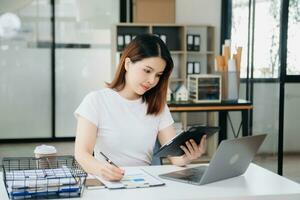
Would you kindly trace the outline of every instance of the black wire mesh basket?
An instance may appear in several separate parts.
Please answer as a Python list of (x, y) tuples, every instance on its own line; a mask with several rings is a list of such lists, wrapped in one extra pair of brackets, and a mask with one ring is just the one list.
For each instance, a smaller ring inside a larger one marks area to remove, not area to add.
[(74, 156), (53, 156), (49, 157), (38, 158), (30, 157), (11, 157), (3, 158), (2, 162), (3, 174), (3, 179), (9, 199), (43, 199), (66, 198), (80, 197), (83, 191), (85, 182), (87, 175), (75, 159)]

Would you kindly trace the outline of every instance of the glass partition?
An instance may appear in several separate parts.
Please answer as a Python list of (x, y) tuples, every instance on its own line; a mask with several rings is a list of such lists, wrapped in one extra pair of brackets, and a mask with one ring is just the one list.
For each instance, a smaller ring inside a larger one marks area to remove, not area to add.
[[(231, 38), (233, 47), (238, 46), (243, 46), (243, 53), (241, 71), (241, 78), (246, 78), (248, 70), (250, 80), (245, 80), (249, 83), (249, 91), (246, 90), (246, 83), (242, 82), (240, 89), (240, 98), (246, 98), (246, 92), (253, 98), (252, 124), (251, 131), (251, 135), (263, 134), (267, 134), (267, 137), (256, 156), (254, 162), (277, 173), (278, 143), (279, 95), (279, 83), (278, 79), (279, 65), (278, 51), (279, 49), (279, 34), (280, 12), (280, 0), (269, 1), (261, 0), (252, 1), (246, 0), (234, 0), (232, 3), (232, 21)], [(233, 115), (235, 126), (237, 128), (241, 118), (238, 114)]]
[(249, 8), (249, 0), (237, 0), (232, 2), (232, 18), (231, 39), (232, 46), (233, 50), (236, 46), (240, 46), (243, 47), (242, 53), (240, 78), (246, 78), (247, 76), (247, 69), (248, 41), (249, 34), (248, 29), (248, 24), (250, 19)]
[(42, 0), (38, 1), (24, 0), (21, 1), (15, 0), (9, 1), (1, 1), (0, 10), (0, 106), (0, 139), (29, 138), (51, 138), (51, 50), (49, 45), (42, 45), (46, 42), (51, 43), (50, 25), (51, 9), (49, 0)]
[(300, 96), (299, 92), (300, 90), (300, 85), (297, 83), (290, 83), (286, 84), (285, 91), (285, 108), (284, 131), (284, 145), (283, 168), (283, 175), (288, 178), (300, 183), (300, 170), (299, 166), (300, 160), (300, 144), (299, 146), (300, 136), (299, 132), (300, 128), (299, 120), (300, 114), (300, 106), (299, 108)]
[(111, 50), (112, 45), (111, 42), (111, 29), (119, 20), (119, 0), (57, 0), (55, 6), (55, 19), (56, 55), (55, 71), (56, 78), (55, 82), (56, 86), (56, 108), (55, 112), (56, 126), (56, 137), (74, 137), (76, 129), (76, 120), (73, 114), (74, 111), (88, 92), (99, 89), (104, 87), (105, 82), (110, 81), (113, 74), (111, 66), (112, 55)]
[(287, 55), (287, 75), (300, 75), (300, 56), (298, 56), (298, 55), (300, 51), (300, 46), (298, 45), (300, 40), (300, 34), (299, 36), (300, 28), (300, 1), (298, 0), (290, 0), (289, 2), (289, 6), (288, 27), (288, 31), (287, 50), (288, 48)]

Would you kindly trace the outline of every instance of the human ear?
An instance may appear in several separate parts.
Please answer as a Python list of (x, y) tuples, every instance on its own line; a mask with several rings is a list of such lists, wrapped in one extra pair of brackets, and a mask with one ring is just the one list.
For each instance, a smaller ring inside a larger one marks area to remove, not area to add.
[(129, 66), (131, 62), (130, 58), (126, 57), (125, 60), (125, 70), (128, 71), (129, 67)]

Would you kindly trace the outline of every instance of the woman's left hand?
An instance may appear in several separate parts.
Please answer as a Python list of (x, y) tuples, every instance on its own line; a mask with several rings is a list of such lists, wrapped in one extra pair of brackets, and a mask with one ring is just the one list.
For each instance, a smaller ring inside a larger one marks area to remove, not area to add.
[(201, 157), (201, 155), (205, 153), (206, 149), (206, 135), (204, 135), (201, 140), (200, 144), (198, 146), (196, 143), (193, 139), (185, 142), (186, 146), (180, 145), (181, 149), (186, 153), (183, 155), (183, 159), (186, 160), (187, 163), (189, 163), (194, 160), (200, 157)]

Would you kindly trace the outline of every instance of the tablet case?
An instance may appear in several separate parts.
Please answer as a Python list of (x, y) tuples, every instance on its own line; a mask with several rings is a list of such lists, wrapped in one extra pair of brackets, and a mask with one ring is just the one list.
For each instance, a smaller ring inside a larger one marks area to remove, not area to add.
[(219, 131), (221, 129), (219, 127), (199, 126), (194, 126), (189, 129), (177, 135), (172, 139), (164, 145), (156, 152), (155, 151), (154, 156), (158, 157), (179, 156), (183, 155), (184, 151), (180, 148), (181, 144), (185, 146), (185, 142), (190, 139), (192, 139), (198, 144), (199, 144), (203, 135), (207, 135), (207, 137), (208, 137)]

